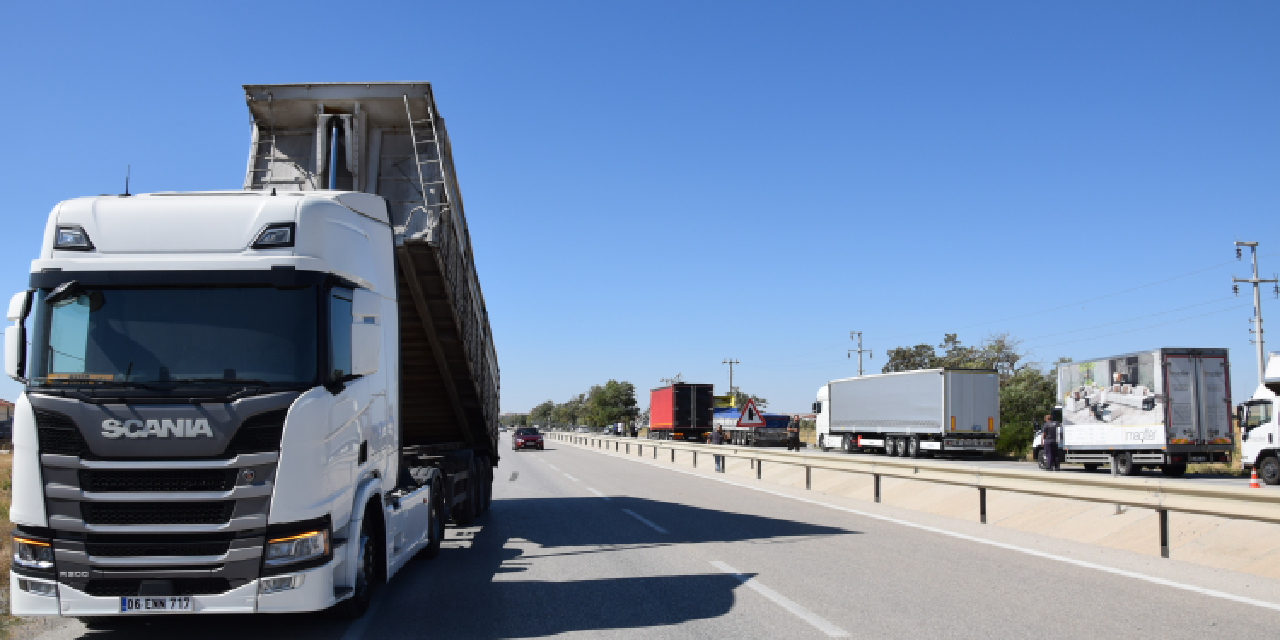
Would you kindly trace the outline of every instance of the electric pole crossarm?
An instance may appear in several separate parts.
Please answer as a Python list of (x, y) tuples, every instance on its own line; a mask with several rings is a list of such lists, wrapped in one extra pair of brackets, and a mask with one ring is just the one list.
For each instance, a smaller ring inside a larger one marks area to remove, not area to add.
[[(1252, 320), (1254, 327), (1255, 340), (1253, 341), (1256, 347), (1258, 376), (1259, 386), (1264, 382), (1265, 357), (1260, 300), (1260, 284), (1267, 283), (1277, 283), (1278, 279), (1262, 279), (1258, 277), (1257, 250), (1258, 242), (1235, 241), (1237, 258), (1242, 258), (1240, 247), (1245, 246), (1249, 247), (1251, 252), (1252, 278), (1239, 278), (1233, 277), (1233, 290), (1238, 293), (1238, 283), (1247, 283), (1253, 285), (1254, 308), (1254, 316)], [(1280, 297), (1280, 284), (1277, 284), (1276, 292)]]
[(869, 357), (874, 357), (872, 351), (873, 350), (864, 350), (862, 347), (862, 331), (851, 331), (850, 336), (851, 340), (856, 339), (858, 346), (857, 350), (852, 349), (847, 351), (847, 357), (851, 357), (853, 353), (857, 352), (859, 356), (858, 375), (860, 378), (863, 374), (863, 365), (862, 354), (867, 353)]

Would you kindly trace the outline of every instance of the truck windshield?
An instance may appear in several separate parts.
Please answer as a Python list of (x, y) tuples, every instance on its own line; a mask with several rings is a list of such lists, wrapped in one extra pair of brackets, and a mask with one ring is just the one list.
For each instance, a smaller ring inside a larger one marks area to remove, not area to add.
[(1246, 429), (1252, 429), (1270, 422), (1272, 414), (1272, 403), (1268, 401), (1254, 403), (1246, 405), (1247, 411), (1243, 427)]
[(315, 384), (318, 365), (317, 286), (282, 289), (267, 287), (155, 288), (83, 288), (51, 304), (46, 302), (49, 291), (37, 292), (31, 351), (33, 386), (118, 386), (122, 383), (154, 384), (165, 387), (192, 385), (249, 383), (288, 387)]

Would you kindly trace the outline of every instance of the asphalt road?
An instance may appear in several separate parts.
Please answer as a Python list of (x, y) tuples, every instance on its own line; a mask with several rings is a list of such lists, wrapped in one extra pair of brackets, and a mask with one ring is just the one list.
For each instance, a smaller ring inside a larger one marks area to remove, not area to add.
[(503, 452), (492, 509), (469, 528), (452, 528), (439, 558), (414, 561), (382, 588), (368, 616), (352, 624), (317, 614), (210, 617), (171, 616), (129, 620), (106, 630), (89, 630), (76, 620), (44, 631), (38, 637), (160, 638), (297, 637), (342, 639), (404, 637), (478, 638), (551, 636), (768, 638), (877, 637), (1077, 637), (1081, 636), (1260, 637), (1271, 634), (1280, 620), (1280, 581), (1219, 571), (854, 501), (717, 476), (548, 441), (546, 451)]

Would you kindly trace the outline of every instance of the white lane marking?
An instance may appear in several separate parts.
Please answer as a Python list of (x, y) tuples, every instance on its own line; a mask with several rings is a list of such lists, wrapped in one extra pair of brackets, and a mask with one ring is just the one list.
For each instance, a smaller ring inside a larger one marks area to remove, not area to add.
[(721, 561), (713, 561), (709, 563), (723, 572), (731, 575), (748, 587), (792, 613), (830, 637), (850, 637), (849, 633), (822, 618), (752, 578), (745, 575)]
[(593, 488), (587, 488), (587, 490), (606, 501), (611, 501), (611, 498), (605, 495), (599, 491)]
[(566, 473), (562, 473), (562, 475), (571, 480), (576, 482), (579, 480)]
[(622, 511), (626, 513), (661, 534), (669, 534), (667, 530), (653, 522), (631, 510), (623, 508)]
[(1022, 547), (877, 514), (870, 513), (743, 484), (720, 478), (710, 477), (697, 473), (664, 466), (647, 461), (623, 456), (612, 456), (625, 460), (721, 483), (865, 517), (1017, 552), (1112, 574), (1263, 608), (1280, 611), (1280, 604), (1255, 599), (1135, 572)]

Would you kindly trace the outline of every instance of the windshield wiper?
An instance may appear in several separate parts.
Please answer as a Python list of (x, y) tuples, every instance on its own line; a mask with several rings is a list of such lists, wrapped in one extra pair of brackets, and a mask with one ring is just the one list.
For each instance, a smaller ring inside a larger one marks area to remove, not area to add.
[(173, 379), (169, 381), (173, 384), (194, 383), (221, 383), (231, 385), (272, 386), (269, 382), (257, 379), (229, 378), (217, 377), (219, 378), (195, 378)]

